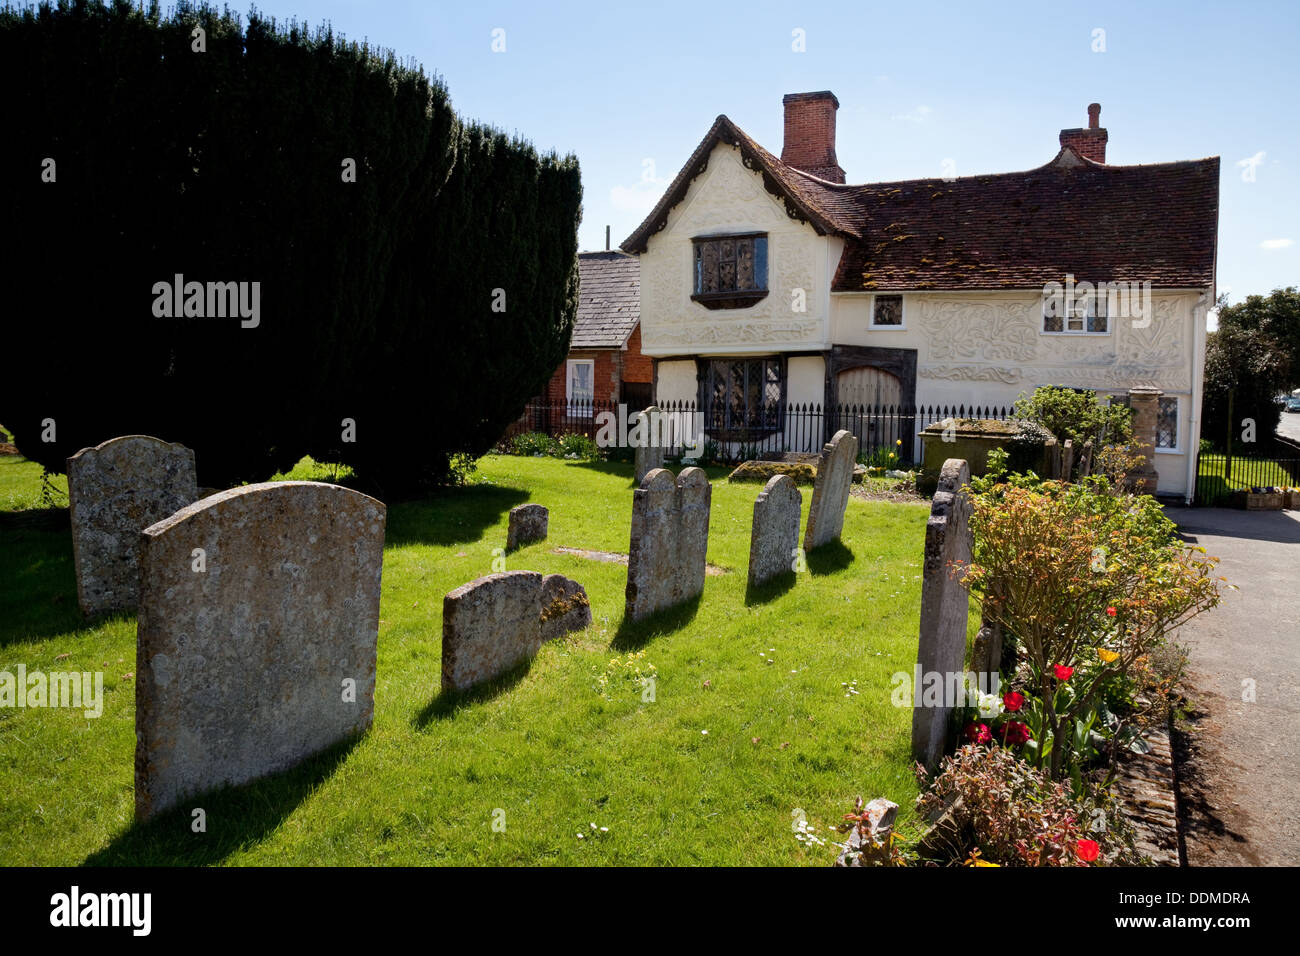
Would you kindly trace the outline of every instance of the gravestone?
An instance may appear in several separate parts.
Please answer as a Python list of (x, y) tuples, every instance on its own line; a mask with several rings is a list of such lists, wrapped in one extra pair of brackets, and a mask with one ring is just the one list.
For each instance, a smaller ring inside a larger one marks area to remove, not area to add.
[(633, 511), (626, 597), (625, 618), (634, 621), (692, 599), (703, 592), (711, 500), (711, 488), (704, 470), (688, 466), (676, 479), (665, 469), (652, 470), (633, 493)]
[(748, 585), (754, 587), (773, 578), (792, 573), (794, 553), (798, 546), (802, 496), (791, 477), (780, 473), (770, 479), (754, 503), (749, 560)]
[(381, 577), (386, 510), (383, 503), (349, 489), (322, 483), (291, 481), (248, 485), (208, 496), (142, 531), (141, 586), (137, 642), (136, 817), (144, 821), (194, 794), (214, 787), (242, 784), (289, 768), (312, 755), (365, 731), (372, 722)]
[[(964, 702), (954, 700), (953, 688), (963, 686), (969, 595), (958, 579), (972, 560), (973, 538), (969, 523), (971, 502), (962, 489), (970, 480), (968, 463), (961, 459), (948, 459), (942, 468), (926, 528), (917, 667), (919, 679), (914, 685), (912, 743), (913, 757), (930, 770), (950, 748), (953, 705)], [(942, 685), (938, 701), (922, 690), (934, 679), (935, 674)]]
[(147, 436), (135, 435), (115, 438), (94, 447), (83, 449), (67, 460), (70, 513), (78, 599), (83, 614), (90, 616), (110, 611), (135, 609), (138, 603), (140, 531), (194, 502), (198, 497), (194, 453), (189, 448)]
[(545, 641), (591, 624), (590, 604), (582, 586), (560, 574), (544, 575), (534, 571), (521, 570), (490, 574), (456, 588), (444, 597), (441, 684), (443, 691), (462, 691), (501, 675), (534, 656)]
[(584, 588), (576, 582), (560, 574), (550, 574), (543, 577), (540, 598), (541, 643), (551, 640), (573, 631), (584, 629), (590, 625), (592, 620), (589, 600)]
[(635, 446), (635, 481), (639, 487), (644, 478), (651, 470), (663, 467), (665, 454), (663, 443), (663, 417), (658, 407), (650, 406), (634, 418), (632, 427), (637, 438)]
[(823, 448), (819, 462), (805, 534), (804, 547), (806, 552), (838, 538), (841, 533), (856, 461), (858, 446), (858, 440), (851, 432), (841, 429)]
[(530, 503), (510, 508), (506, 551), (513, 551), (526, 544), (547, 539), (549, 514), (547, 508), (539, 504)]

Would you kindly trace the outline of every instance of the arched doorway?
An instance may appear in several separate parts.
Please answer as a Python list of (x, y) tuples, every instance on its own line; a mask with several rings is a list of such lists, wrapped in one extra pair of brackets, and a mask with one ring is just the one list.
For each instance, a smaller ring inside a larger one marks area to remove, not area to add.
[(873, 450), (886, 447), (893, 451), (897, 439), (907, 437), (902, 418), (903, 385), (899, 377), (887, 370), (872, 366), (862, 366), (840, 371), (836, 379), (836, 396), (837, 404), (835, 429), (848, 429), (858, 438), (860, 454), (870, 456)]

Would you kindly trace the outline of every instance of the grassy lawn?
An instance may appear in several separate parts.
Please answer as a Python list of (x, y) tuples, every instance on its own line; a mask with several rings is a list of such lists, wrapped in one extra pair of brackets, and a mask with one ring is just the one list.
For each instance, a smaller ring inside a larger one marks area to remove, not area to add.
[[(887, 796), (901, 805), (902, 830), (915, 832), (909, 750), (910, 710), (890, 706), (891, 674), (914, 667), (926, 506), (850, 499), (842, 544), (819, 549), (794, 585), (745, 595), (752, 501), (762, 486), (715, 480), (708, 560), (732, 573), (709, 577), (700, 602), (642, 626), (623, 626), (625, 567), (551, 552), (557, 546), (627, 552), (630, 520), (631, 465), (495, 456), (481, 460), (477, 484), (390, 508), (384, 566), (374, 727), (367, 736), (272, 779), (196, 799), (145, 827), (133, 825), (135, 620), (123, 615), (84, 627), (78, 611), (65, 513), (31, 517), (40, 497), (39, 467), (12, 455), (0, 460), (0, 669), (104, 671), (105, 698), (102, 718), (67, 709), (0, 709), (0, 864), (677, 864), (826, 865), (834, 848), (805, 849), (791, 835), (792, 812), (801, 808), (823, 837), (857, 797)], [(530, 665), (465, 699), (439, 696), (441, 601), (446, 591), (492, 570), (493, 548), (504, 547), (508, 508), (531, 499), (550, 507), (550, 538), (509, 556), (507, 567), (564, 573), (585, 585), (593, 607), (593, 627), (545, 646)], [(654, 702), (643, 701), (640, 685), (615, 678), (602, 697), (596, 681), (611, 659), (641, 652), (658, 675)], [(190, 832), (193, 807), (206, 811), (207, 833)]]
[(1229, 494), (1234, 491), (1259, 486), (1277, 486), (1288, 487), (1300, 485), (1300, 463), (1296, 463), (1297, 471), (1295, 475), (1274, 461), (1253, 459), (1234, 455), (1231, 480), (1226, 479), (1226, 457), (1221, 454), (1201, 454), (1198, 463), (1198, 498), (1205, 500), (1207, 496), (1212, 500)]

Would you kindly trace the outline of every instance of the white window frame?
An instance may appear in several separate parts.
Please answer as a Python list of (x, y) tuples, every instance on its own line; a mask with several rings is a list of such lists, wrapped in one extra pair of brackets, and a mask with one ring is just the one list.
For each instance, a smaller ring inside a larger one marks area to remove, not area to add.
[(1062, 316), (1062, 329), (1058, 331), (1049, 331), (1045, 328), (1047, 317), (1047, 305), (1051, 297), (1045, 294), (1040, 299), (1039, 334), (1045, 336), (1096, 337), (1110, 336), (1114, 328), (1114, 319), (1109, 314), (1109, 307), (1107, 311), (1107, 326), (1105, 332), (1087, 331), (1087, 317), (1095, 317), (1096, 302), (1103, 301), (1109, 306), (1108, 293), (1100, 293), (1095, 290), (1087, 295), (1088, 307), (1083, 320), (1083, 328), (1076, 330), (1068, 329), (1069, 319)]
[[(907, 329), (907, 296), (902, 293), (873, 293), (870, 297), (868, 320), (868, 326), (869, 330), (890, 331), (902, 331)], [(875, 320), (875, 309), (876, 301), (879, 296), (897, 296), (900, 300), (900, 324), (896, 325), (882, 324), (877, 324)]]
[(1163, 395), (1156, 401), (1172, 400), (1176, 403), (1174, 436), (1176, 444), (1172, 447), (1165, 447), (1155, 446), (1154, 451), (1158, 454), (1168, 454), (1172, 455), (1184, 453), (1181, 440), (1182, 430), (1182, 397), (1178, 395)]
[[(566, 414), (570, 417), (592, 417), (595, 397), (595, 359), (567, 359), (566, 364), (565, 380), (566, 394)], [(592, 394), (588, 399), (575, 399), (572, 393), (573, 378), (572, 373), (573, 368), (578, 365), (590, 366), (591, 372), (590, 378)], [(575, 407), (575, 401), (587, 401), (586, 407)]]

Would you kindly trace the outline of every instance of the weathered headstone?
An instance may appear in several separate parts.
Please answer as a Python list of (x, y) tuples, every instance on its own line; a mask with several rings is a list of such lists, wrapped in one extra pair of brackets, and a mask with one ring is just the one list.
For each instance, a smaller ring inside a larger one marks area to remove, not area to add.
[(857, 439), (850, 431), (841, 429), (823, 448), (819, 461), (805, 533), (804, 548), (806, 552), (838, 538), (841, 534), (859, 445)]
[(634, 492), (625, 615), (628, 620), (634, 621), (692, 599), (703, 592), (711, 498), (711, 488), (704, 470), (689, 466), (674, 480), (671, 473), (663, 469), (651, 470)]
[[(965, 659), (969, 594), (959, 581), (961, 570), (972, 561), (973, 539), (969, 521), (971, 506), (969, 498), (962, 490), (970, 479), (968, 463), (961, 459), (948, 459), (942, 468), (926, 529), (917, 666), (918, 679), (913, 702), (912, 748), (915, 759), (932, 769), (951, 745), (951, 719), (954, 703), (954, 687), (964, 687)], [(930, 693), (937, 685), (940, 693)]]
[(550, 574), (543, 577), (540, 596), (540, 617), (541, 627), (540, 638), (543, 643), (573, 631), (584, 629), (591, 624), (592, 618), (589, 600), (584, 588), (576, 582), (560, 574)]
[(539, 504), (530, 503), (514, 507), (510, 510), (506, 551), (513, 551), (526, 544), (547, 539), (549, 514), (547, 508)]
[(651, 470), (663, 467), (665, 454), (663, 443), (663, 418), (659, 408), (651, 405), (634, 418), (632, 427), (635, 443), (635, 481), (639, 487), (644, 478)]
[(559, 574), (544, 575), (534, 571), (521, 570), (491, 574), (456, 588), (444, 596), (441, 685), (444, 691), (461, 691), (501, 675), (534, 656), (543, 642), (591, 624), (590, 601), (581, 585)]
[(791, 477), (784, 474), (777, 474), (770, 479), (754, 503), (749, 561), (748, 583), (751, 588), (778, 576), (792, 573), (794, 553), (798, 546), (802, 496)]
[(382, 503), (360, 493), (329, 484), (293, 481), (247, 485), (205, 498), (142, 531), (141, 597), (137, 635), (136, 816), (144, 821), (192, 794), (222, 785), (237, 785), (289, 768), (309, 756), (365, 731), (372, 722), (381, 577), (386, 508)]
[(70, 513), (78, 598), (82, 612), (88, 616), (111, 611), (134, 609), (138, 604), (140, 531), (194, 502), (198, 497), (194, 453), (189, 448), (147, 436), (135, 435), (115, 438), (92, 448), (83, 449), (67, 460)]

